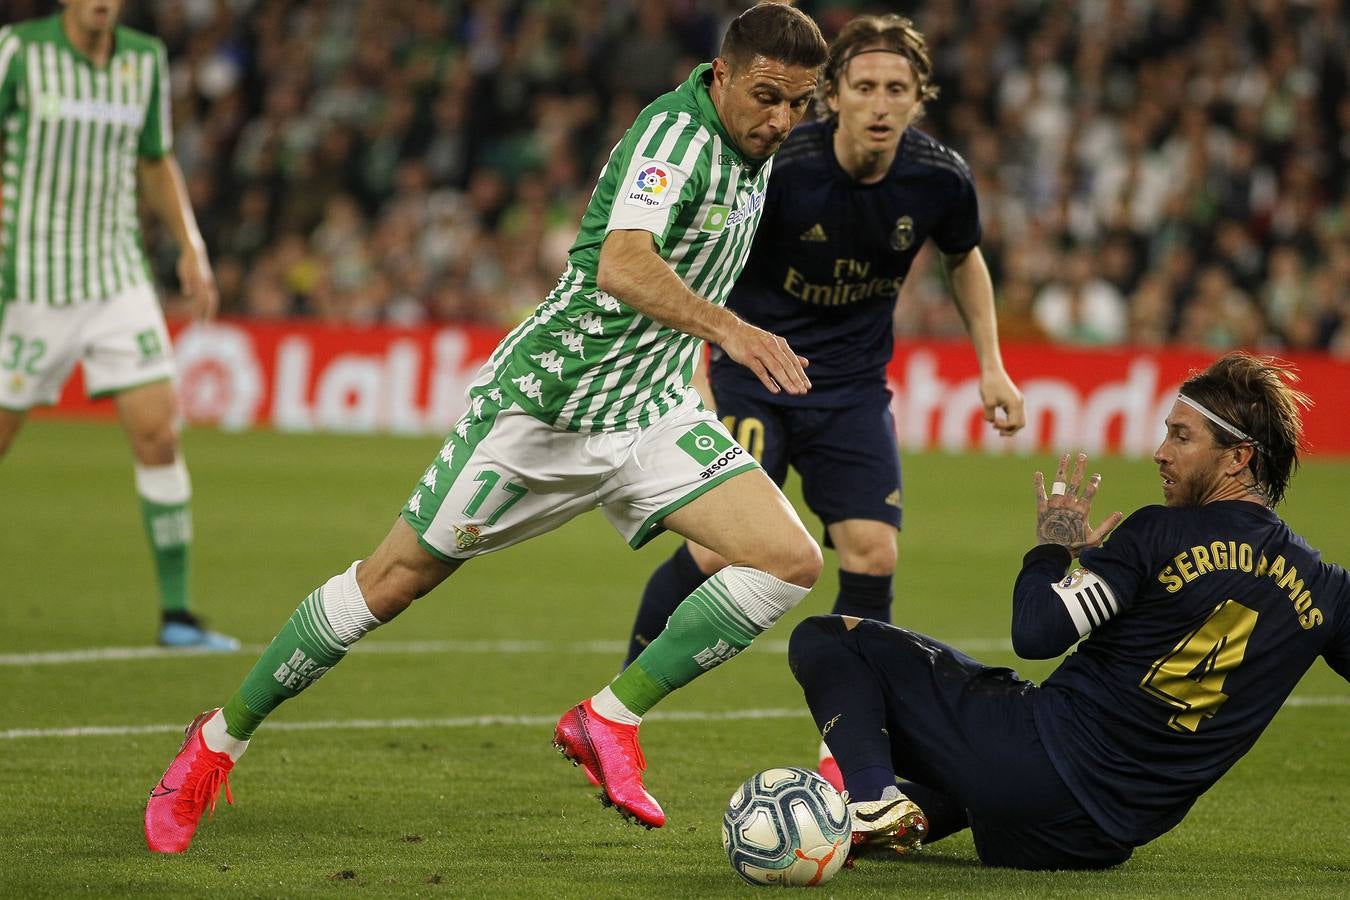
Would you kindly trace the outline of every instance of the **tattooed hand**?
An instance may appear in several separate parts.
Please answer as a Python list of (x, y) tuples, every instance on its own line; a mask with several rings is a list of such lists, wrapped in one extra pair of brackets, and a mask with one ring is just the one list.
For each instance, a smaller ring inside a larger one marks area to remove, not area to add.
[(1095, 473), (1084, 483), (1087, 456), (1083, 453), (1078, 454), (1072, 473), (1068, 476), (1069, 454), (1065, 453), (1061, 458), (1051, 490), (1047, 497), (1043, 474), (1037, 470), (1034, 476), (1037, 504), (1036, 538), (1038, 544), (1057, 544), (1066, 548), (1075, 558), (1082, 548), (1099, 546), (1108, 534), (1123, 518), (1122, 512), (1114, 512), (1095, 529), (1089, 524), (1092, 500), (1101, 482), (1101, 476)]
[(1047, 509), (1037, 515), (1037, 544), (1055, 543), (1070, 548), (1080, 547), (1086, 542), (1087, 526), (1085, 518), (1072, 510), (1064, 509)]

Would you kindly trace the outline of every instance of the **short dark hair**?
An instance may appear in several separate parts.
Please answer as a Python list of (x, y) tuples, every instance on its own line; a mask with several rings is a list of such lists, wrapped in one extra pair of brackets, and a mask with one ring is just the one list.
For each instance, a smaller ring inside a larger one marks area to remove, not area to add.
[(827, 60), (828, 46), (817, 25), (808, 15), (781, 2), (761, 2), (739, 15), (730, 25), (723, 40), (719, 55), (734, 69), (739, 70), (759, 56), (788, 65), (818, 70)]
[[(1289, 363), (1274, 358), (1235, 351), (1220, 358), (1202, 372), (1193, 374), (1182, 384), (1180, 393), (1200, 404), (1248, 436), (1254, 447), (1250, 470), (1273, 508), (1283, 499), (1289, 483), (1298, 466), (1303, 433), (1300, 409), (1311, 408), (1312, 402), (1307, 395), (1293, 387), (1299, 378)], [(1207, 419), (1208, 428), (1217, 446), (1224, 448), (1240, 445), (1245, 440)]]
[(931, 81), (933, 70), (932, 62), (925, 38), (910, 19), (896, 14), (862, 15), (852, 19), (844, 25), (831, 43), (822, 88), (826, 96), (837, 93), (839, 81), (851, 60), (861, 53), (871, 50), (883, 50), (900, 55), (910, 64), (916, 78), (920, 103), (935, 99), (939, 93), (939, 87)]

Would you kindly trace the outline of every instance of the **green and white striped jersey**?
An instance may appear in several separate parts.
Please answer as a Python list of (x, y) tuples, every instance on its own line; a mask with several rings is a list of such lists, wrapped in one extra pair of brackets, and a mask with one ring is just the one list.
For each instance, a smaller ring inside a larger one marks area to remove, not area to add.
[(139, 157), (158, 159), (171, 150), (167, 57), (161, 41), (128, 28), (115, 28), (113, 53), (106, 67), (98, 68), (68, 42), (59, 15), (0, 28), (0, 139), (2, 145), (0, 217), (0, 299), (59, 305), (112, 297), (131, 287), (150, 283), (137, 214), (136, 164)]
[(605, 236), (612, 230), (644, 230), (652, 233), (657, 251), (693, 292), (722, 306), (745, 264), (762, 212), (772, 162), (746, 160), (723, 128), (708, 92), (712, 68), (705, 63), (695, 68), (685, 83), (646, 107), (610, 154), (582, 220), (580, 232), (558, 284), (536, 311), (504, 339), (489, 360), (491, 381), (533, 415), (562, 429), (588, 431), (620, 430), (647, 425), (675, 407), (685, 395), (702, 341), (645, 317), (596, 286), (599, 252)]

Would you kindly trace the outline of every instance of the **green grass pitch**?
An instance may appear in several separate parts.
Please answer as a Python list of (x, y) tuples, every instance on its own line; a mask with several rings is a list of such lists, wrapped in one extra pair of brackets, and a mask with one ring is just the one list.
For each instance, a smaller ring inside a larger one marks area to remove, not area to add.
[[(151, 644), (157, 616), (126, 449), (113, 425), (32, 421), (0, 468), (0, 593), (0, 896), (366, 896), (703, 897), (747, 895), (720, 851), (720, 814), (733, 788), (752, 772), (775, 764), (813, 765), (816, 736), (784, 661), (784, 641), (798, 617), (828, 610), (836, 586), (829, 553), (825, 578), (801, 608), (751, 650), (665, 702), (644, 728), (650, 786), (670, 815), (667, 828), (649, 833), (621, 822), (549, 745), (557, 715), (613, 676), (645, 576), (673, 547), (670, 536), (635, 554), (594, 514), (531, 544), (473, 563), (396, 622), (372, 635), (332, 674), (269, 719), (232, 778), (237, 806), (219, 808), (183, 857), (152, 857), (143, 846), (141, 818), (145, 796), (178, 744), (177, 732), (197, 711), (225, 700), (268, 639), (309, 591), (376, 544), (440, 442), (430, 439), (190, 432), (184, 438), (195, 489), (197, 609), (249, 646), (237, 655), (198, 657), (108, 652)], [(1199, 803), (1183, 825), (1110, 872), (1025, 874), (979, 868), (967, 834), (941, 842), (914, 859), (867, 860), (818, 891), (821, 896), (1344, 896), (1350, 892), (1350, 688), (1319, 662), (1254, 750)], [(991, 662), (1017, 665), (1007, 643), (1010, 583), (1033, 536), (1031, 472), (1051, 459), (913, 454), (906, 457), (906, 520), (897, 585), (896, 620), (954, 643)], [(1333, 561), (1350, 562), (1350, 536), (1344, 523), (1350, 464), (1313, 458), (1296, 479), (1283, 514)], [(1148, 461), (1103, 458), (1098, 515), (1157, 501), (1158, 478)], [(1043, 677), (1048, 664), (1019, 664), (1024, 676)]]

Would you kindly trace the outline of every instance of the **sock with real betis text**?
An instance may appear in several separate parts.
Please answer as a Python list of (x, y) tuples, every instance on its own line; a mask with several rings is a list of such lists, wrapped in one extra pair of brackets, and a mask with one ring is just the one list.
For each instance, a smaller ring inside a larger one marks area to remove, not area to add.
[(609, 686), (614, 698), (636, 717), (644, 716), (660, 699), (736, 655), (805, 596), (809, 589), (785, 582), (767, 573), (741, 566), (729, 566), (709, 578), (674, 610), (666, 627)]
[(226, 731), (236, 740), (247, 741), (267, 715), (283, 702), (297, 695), (343, 659), (352, 643), (381, 623), (370, 612), (356, 582), (356, 562), (346, 572), (333, 578), (306, 598), (268, 646), (223, 709)]
[(160, 466), (136, 465), (134, 471), (143, 524), (150, 545), (159, 592), (161, 612), (167, 614), (183, 614), (189, 610), (189, 572), (192, 525), (189, 503), (191, 492), (187, 471), (181, 459), (173, 463)]

